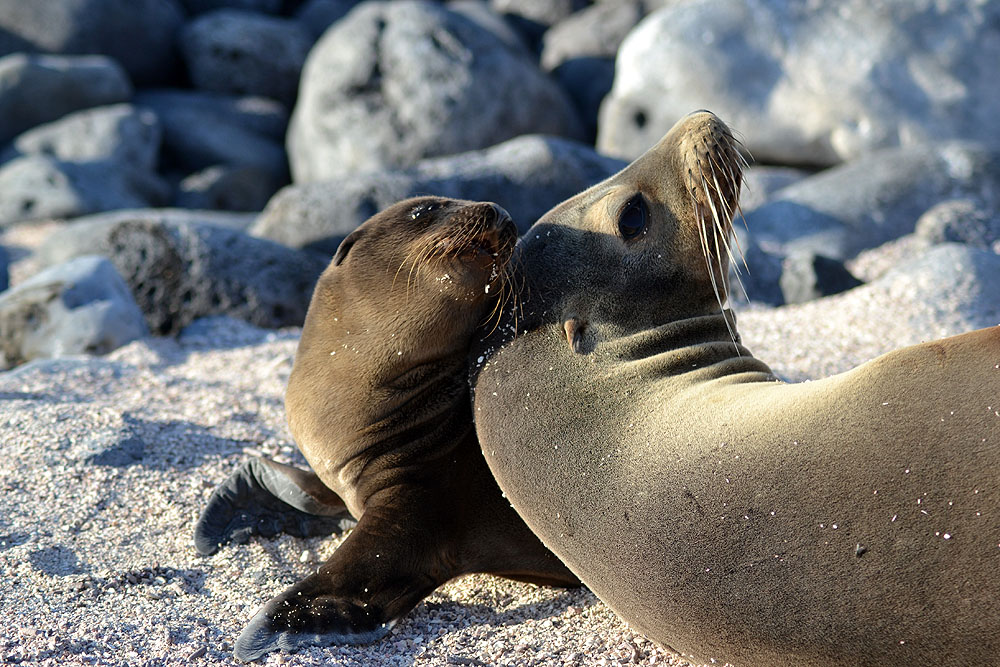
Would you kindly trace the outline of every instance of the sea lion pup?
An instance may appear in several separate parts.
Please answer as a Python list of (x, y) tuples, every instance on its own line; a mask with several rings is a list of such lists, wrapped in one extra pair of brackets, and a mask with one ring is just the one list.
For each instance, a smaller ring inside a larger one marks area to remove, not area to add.
[(694, 661), (746, 665), (998, 665), (1000, 647), (1000, 326), (899, 350), (839, 375), (808, 383), (784, 384), (740, 344), (731, 315), (722, 312), (729, 256), (726, 243), (739, 191), (741, 160), (731, 133), (719, 119), (706, 111), (682, 119), (657, 145), (615, 176), (554, 208), (519, 241), (527, 297), (512, 340), (499, 336), (515, 327), (512, 312), (493, 337), (473, 346), (471, 359), (486, 358), (475, 375), (474, 416), (487, 463), (514, 507), (536, 534), (609, 606), (644, 635)]
[(243, 661), (255, 660), (271, 650), (337, 643), (365, 643), (383, 637), (400, 618), (442, 583), (466, 573), (483, 572), (540, 584), (578, 585), (578, 580), (541, 544), (503, 498), (482, 457), (473, 428), (466, 358), (474, 330), (488, 319), (512, 287), (504, 278), (517, 235), (509, 215), (498, 205), (427, 197), (400, 202), (367, 221), (345, 239), (314, 289), (286, 394), (286, 409), (291, 433), (314, 472), (305, 472), (260, 459), (241, 469), (214, 495), (195, 535), (207, 550), (228, 538), (234, 516), (239, 530), (253, 523), (239, 518), (259, 504), (274, 529), (292, 526), (310, 515), (342, 516), (346, 509), (358, 525), (320, 569), (265, 604), (237, 639), (234, 654)]

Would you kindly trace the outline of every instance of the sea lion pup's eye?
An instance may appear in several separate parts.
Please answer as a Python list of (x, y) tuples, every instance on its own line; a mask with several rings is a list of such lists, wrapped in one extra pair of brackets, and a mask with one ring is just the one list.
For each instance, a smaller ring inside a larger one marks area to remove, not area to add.
[(410, 215), (411, 219), (416, 220), (427, 214), (442, 208), (443, 204), (440, 202), (431, 202), (423, 204), (417, 206), (412, 209)]
[(648, 215), (647, 207), (644, 199), (641, 194), (637, 194), (624, 205), (618, 217), (618, 226), (619, 232), (624, 240), (629, 240), (636, 237), (645, 231), (647, 223)]

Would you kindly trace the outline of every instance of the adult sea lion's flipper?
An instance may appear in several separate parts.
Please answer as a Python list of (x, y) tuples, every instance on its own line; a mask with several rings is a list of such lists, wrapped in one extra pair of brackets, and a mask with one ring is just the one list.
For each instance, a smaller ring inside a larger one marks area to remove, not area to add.
[(329, 535), (350, 526), (353, 522), (342, 500), (324, 485), (314, 473), (278, 463), (262, 457), (252, 457), (237, 468), (212, 494), (196, 525), (194, 539), (197, 551), (203, 555), (212, 555), (220, 546), (232, 541), (243, 544), (253, 535), (272, 536), (280, 532), (302, 537)]

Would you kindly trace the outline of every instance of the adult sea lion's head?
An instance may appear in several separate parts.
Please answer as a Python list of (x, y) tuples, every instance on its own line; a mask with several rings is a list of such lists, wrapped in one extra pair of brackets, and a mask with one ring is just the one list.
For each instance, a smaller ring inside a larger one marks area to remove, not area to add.
[(738, 150), (739, 144), (727, 126), (713, 114), (701, 110), (682, 119), (656, 145), (616, 175), (557, 206), (540, 219), (520, 242), (529, 291), (528, 328), (562, 320), (568, 343), (578, 352), (586, 352), (600, 338), (630, 333), (680, 319), (720, 312), (728, 294), (728, 269), (733, 253), (729, 244), (732, 221), (736, 213), (744, 161)]

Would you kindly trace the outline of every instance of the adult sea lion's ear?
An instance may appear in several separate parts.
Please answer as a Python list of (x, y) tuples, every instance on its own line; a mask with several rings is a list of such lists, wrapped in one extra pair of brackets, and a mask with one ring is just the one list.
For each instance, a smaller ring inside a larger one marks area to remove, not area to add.
[(584, 322), (576, 317), (571, 317), (565, 321), (563, 326), (567, 341), (571, 349), (578, 354), (585, 354), (589, 351), (585, 348), (584, 341), (584, 332), (586, 325)]
[(361, 230), (357, 229), (347, 236), (344, 239), (339, 246), (333, 258), (332, 262), (334, 266), (339, 266), (346, 257), (354, 244), (362, 234)]

